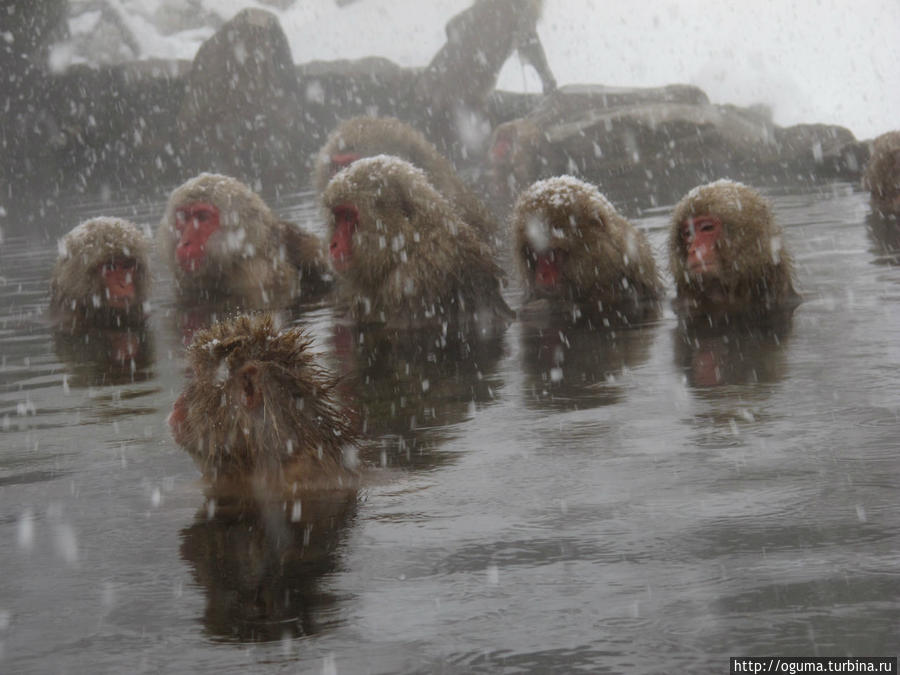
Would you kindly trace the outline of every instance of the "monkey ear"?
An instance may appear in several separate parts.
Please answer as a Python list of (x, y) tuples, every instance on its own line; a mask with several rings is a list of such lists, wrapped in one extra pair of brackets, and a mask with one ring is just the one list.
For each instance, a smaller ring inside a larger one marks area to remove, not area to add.
[(236, 377), (240, 387), (242, 396), (242, 402), (247, 409), (252, 410), (257, 408), (262, 402), (263, 397), (260, 386), (260, 377), (259, 368), (253, 364), (247, 364), (239, 370)]

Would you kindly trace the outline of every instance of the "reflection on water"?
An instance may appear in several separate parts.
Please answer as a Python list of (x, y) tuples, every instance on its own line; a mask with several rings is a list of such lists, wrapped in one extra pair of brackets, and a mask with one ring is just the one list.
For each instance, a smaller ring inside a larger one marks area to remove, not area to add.
[(352, 520), (356, 505), (356, 492), (299, 495), (290, 504), (262, 503), (217, 504), (212, 500), (199, 511), (193, 523), (182, 530), (181, 557), (190, 564), (195, 581), (204, 589), (206, 601), (203, 623), (210, 636), (243, 641), (273, 641), (313, 635), (336, 623), (334, 608), (338, 598), (319, 588), (319, 579), (338, 568), (337, 549), (345, 529)]
[(152, 366), (155, 358), (152, 334), (145, 322), (137, 326), (121, 329), (97, 329), (82, 331), (71, 331), (64, 329), (55, 329), (53, 335), (56, 355), (71, 376), (68, 381), (69, 385), (81, 387), (111, 385), (145, 381), (154, 377)]
[[(45, 317), (48, 282), (59, 236), (85, 217), (105, 212), (141, 223), (158, 222), (163, 203), (86, 201), (73, 209), (50, 208), (21, 215), (27, 235), (7, 237), (0, 248), (0, 478), (0, 670), (7, 672), (552, 672), (724, 672), (729, 655), (894, 655), (900, 614), (896, 593), (900, 545), (897, 441), (900, 424), (900, 283), (895, 224), (871, 222), (867, 197), (845, 184), (774, 194), (775, 211), (796, 261), (801, 304), (785, 324), (709, 330), (682, 326), (665, 303), (662, 317), (640, 326), (602, 330), (519, 320), (490, 340), (439, 332), (410, 334), (344, 325), (327, 302), (284, 312), (286, 324), (303, 324), (315, 338), (315, 350), (341, 377), (341, 393), (357, 410), (368, 474), (360, 491), (286, 504), (200, 505), (204, 493), (196, 468), (170, 437), (165, 419), (184, 381), (184, 340), (213, 317), (174, 307), (170, 278), (157, 264), (149, 322), (138, 330), (74, 335), (54, 330)], [(312, 231), (322, 231), (310, 195), (287, 195), (276, 208)], [(638, 221), (663, 261), (667, 209)], [(504, 289), (514, 307), (520, 287)]]
[(882, 216), (878, 211), (867, 215), (866, 224), (872, 245), (872, 252), (877, 255), (876, 261), (881, 264), (888, 264), (895, 265), (900, 264), (900, 219), (893, 216)]
[(771, 318), (761, 325), (744, 325), (740, 323), (714, 327), (689, 323), (680, 325), (674, 338), (676, 364), (682, 367), (691, 386), (702, 389), (717, 386), (777, 382), (784, 377), (786, 342), (789, 337), (792, 323), (790, 315)]
[(448, 437), (448, 430), (470, 417), (480, 405), (488, 404), (497, 396), (503, 382), (494, 373), (504, 350), (503, 335), (485, 336), (443, 328), (412, 330), (397, 330), (374, 326), (354, 326), (339, 321), (334, 323), (331, 344), (343, 380), (341, 388), (346, 398), (359, 416), (362, 434), (379, 440), (379, 458), (370, 458), (382, 465), (429, 468), (450, 460), (439, 448), (440, 442)]
[(639, 366), (647, 361), (655, 334), (653, 326), (620, 327), (607, 330), (599, 330), (563, 321), (523, 325), (521, 351), (526, 377), (524, 391), (527, 405), (554, 410), (574, 409), (599, 405), (611, 405), (624, 400), (624, 387), (618, 382), (629, 370)]

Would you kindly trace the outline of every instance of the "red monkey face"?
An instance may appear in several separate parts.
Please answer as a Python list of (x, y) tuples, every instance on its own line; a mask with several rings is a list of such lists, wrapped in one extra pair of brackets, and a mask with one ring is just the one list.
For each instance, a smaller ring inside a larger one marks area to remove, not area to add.
[(353, 236), (358, 226), (358, 211), (353, 205), (339, 205), (333, 208), (334, 224), (334, 230), (330, 244), (330, 255), (333, 268), (338, 272), (344, 272), (351, 266), (353, 247)]
[(102, 265), (100, 272), (103, 282), (107, 304), (112, 308), (122, 310), (126, 309), (136, 301), (136, 291), (135, 278), (137, 270), (136, 261), (132, 258), (116, 258)]
[(720, 264), (717, 243), (721, 238), (723, 229), (721, 220), (714, 216), (704, 215), (686, 219), (682, 225), (682, 235), (687, 251), (685, 263), (689, 273), (694, 276), (717, 276), (720, 271)]
[(218, 207), (205, 202), (194, 202), (177, 209), (175, 216), (175, 227), (179, 237), (175, 252), (179, 264), (184, 271), (190, 273), (198, 270), (205, 257), (208, 239), (220, 226), (220, 217)]

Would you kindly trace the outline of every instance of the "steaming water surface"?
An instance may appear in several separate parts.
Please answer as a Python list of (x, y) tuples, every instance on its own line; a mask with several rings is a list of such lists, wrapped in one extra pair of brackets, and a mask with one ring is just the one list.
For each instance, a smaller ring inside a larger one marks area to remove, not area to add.
[[(589, 672), (726, 672), (728, 655), (896, 655), (900, 622), (900, 537), (898, 433), (900, 429), (900, 266), (889, 250), (897, 232), (868, 229), (866, 196), (843, 184), (811, 192), (772, 195), (805, 299), (785, 330), (684, 339), (671, 312), (641, 328), (614, 332), (544, 331), (515, 322), (498, 341), (475, 345), (372, 344), (336, 327), (328, 305), (290, 317), (312, 329), (323, 358), (346, 377), (346, 395), (363, 414), (370, 479), (355, 499), (305, 504), (298, 523), (278, 512), (237, 520), (209, 515), (196, 468), (167, 432), (166, 416), (183, 382), (183, 347), (167, 273), (158, 266), (148, 335), (97, 335), (90, 346), (58, 338), (46, 322), (47, 286), (59, 236), (88, 215), (106, 213), (156, 224), (163, 204), (85, 202), (58, 215), (38, 213), (0, 248), (0, 567), (0, 669), (6, 672)], [(310, 194), (288, 195), (277, 205), (279, 213), (320, 231)], [(663, 268), (667, 210), (634, 221), (647, 230)], [(506, 293), (514, 306), (520, 294), (514, 281)]]

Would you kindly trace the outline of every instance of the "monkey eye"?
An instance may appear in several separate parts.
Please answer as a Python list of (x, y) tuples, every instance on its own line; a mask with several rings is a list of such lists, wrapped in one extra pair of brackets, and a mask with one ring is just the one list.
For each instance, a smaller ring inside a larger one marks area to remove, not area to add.
[(201, 223), (207, 222), (212, 216), (212, 212), (208, 208), (202, 207), (194, 210), (193, 209), (191, 213), (194, 219)]

